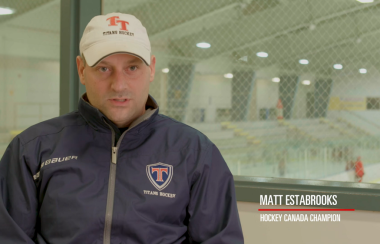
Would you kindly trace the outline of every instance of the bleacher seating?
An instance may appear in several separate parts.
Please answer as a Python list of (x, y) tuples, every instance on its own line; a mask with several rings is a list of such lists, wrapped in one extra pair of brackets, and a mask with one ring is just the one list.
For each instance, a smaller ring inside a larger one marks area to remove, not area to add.
[[(350, 124), (342, 119), (337, 118), (333, 119), (321, 118), (315, 119), (302, 119), (274, 121), (232, 122), (234, 121), (219, 123), (205, 123), (191, 124), (189, 125), (201, 131), (213, 141), (220, 150), (227, 163), (232, 167), (238, 167), (234, 164), (238, 163), (240, 168), (246, 165), (260, 164), (260, 162), (267, 164), (278, 164), (279, 157), (286, 151), (295, 149), (292, 160), (304, 160), (301, 158), (306, 157), (304, 150), (312, 148), (322, 155), (325, 150), (330, 150), (327, 156), (332, 157), (332, 151), (336, 149), (355, 146), (361, 139), (361, 135), (362, 129)], [(300, 153), (296, 152), (299, 148)], [(309, 155), (308, 157), (314, 157)]]

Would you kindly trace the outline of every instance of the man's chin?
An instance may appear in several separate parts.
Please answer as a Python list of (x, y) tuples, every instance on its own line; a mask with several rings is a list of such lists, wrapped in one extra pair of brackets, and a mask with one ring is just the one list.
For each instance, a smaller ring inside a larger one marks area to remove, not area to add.
[(119, 114), (112, 116), (112, 115), (109, 117), (108, 118), (113, 122), (120, 128), (129, 126), (129, 122), (130, 124), (132, 121), (132, 116), (129, 115), (131, 114)]

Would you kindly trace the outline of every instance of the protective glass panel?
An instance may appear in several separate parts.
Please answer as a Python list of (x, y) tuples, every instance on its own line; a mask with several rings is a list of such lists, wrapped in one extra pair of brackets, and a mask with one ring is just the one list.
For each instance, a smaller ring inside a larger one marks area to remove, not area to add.
[(231, 170), (236, 175), (372, 182), (380, 181), (380, 76), (378, 59), (380, 48), (380, 2), (364, 3), (353, 0), (240, 0), (163, 0), (159, 1), (141, 0), (104, 0), (103, 13), (120, 12), (132, 14), (139, 18), (148, 30), (152, 46), (152, 52), (157, 58), (157, 76), (151, 86), (150, 93), (159, 103), (161, 112), (202, 131), (218, 146)]
[[(59, 73), (60, 15), (60, 1), (56, 0), (27, 0), (13, 1), (0, 1), (0, 158), (11, 140), (15, 136), (28, 127), (42, 121), (59, 115)], [(12, 14), (1, 15), (4, 13), (9, 13), (13, 11)]]

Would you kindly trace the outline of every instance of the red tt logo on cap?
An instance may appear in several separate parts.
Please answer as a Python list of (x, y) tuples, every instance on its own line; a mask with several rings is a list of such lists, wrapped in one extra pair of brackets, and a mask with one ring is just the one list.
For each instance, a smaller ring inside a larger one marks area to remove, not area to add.
[(116, 23), (121, 23), (121, 30), (128, 31), (126, 25), (128, 24), (129, 26), (129, 22), (121, 20), (116, 20), (119, 19), (119, 16), (114, 16), (109, 18), (108, 17), (107, 21), (109, 20), (110, 22), (109, 26), (115, 26), (119, 25)]

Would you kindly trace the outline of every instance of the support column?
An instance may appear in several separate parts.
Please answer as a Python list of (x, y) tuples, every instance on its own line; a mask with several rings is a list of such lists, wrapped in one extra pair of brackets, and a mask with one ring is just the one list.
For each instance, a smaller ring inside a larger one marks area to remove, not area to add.
[(331, 93), (333, 81), (332, 79), (325, 79), (321, 78), (316, 80), (315, 84), (314, 101), (314, 118), (317, 118), (326, 117)]
[(255, 76), (255, 71), (233, 71), (232, 90), (232, 103), (231, 116), (231, 120), (236, 121), (244, 121), (248, 119), (249, 108), (253, 91)]
[(60, 45), (60, 115), (68, 113), (77, 109), (78, 101), (81, 94), (85, 91), (84, 86), (80, 85), (76, 64), (76, 58), (79, 54), (79, 42), (85, 27), (92, 17), (101, 14), (101, 0), (61, 0), (61, 10)]
[(168, 82), (167, 103), (167, 115), (177, 120), (182, 122), (184, 121), (188, 105), (189, 95), (191, 91), (192, 84), (194, 77), (194, 70), (195, 68), (193, 64), (169, 64)]
[(283, 115), (284, 119), (291, 119), (292, 117), (292, 112), (294, 105), (295, 98), (299, 81), (299, 77), (295, 75), (291, 76), (284, 75), (280, 77), (279, 90), (279, 98), (281, 99), (283, 106)]

